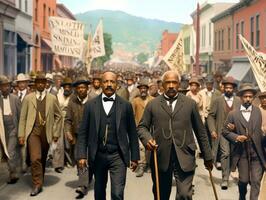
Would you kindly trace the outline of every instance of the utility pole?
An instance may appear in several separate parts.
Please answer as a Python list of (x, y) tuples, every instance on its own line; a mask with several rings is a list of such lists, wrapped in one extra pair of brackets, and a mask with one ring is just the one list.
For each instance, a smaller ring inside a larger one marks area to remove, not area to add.
[(195, 57), (196, 61), (195, 71), (196, 75), (199, 75), (200, 73), (199, 55), (200, 41), (200, 7), (198, 2), (197, 4), (197, 8), (196, 23), (196, 53)]

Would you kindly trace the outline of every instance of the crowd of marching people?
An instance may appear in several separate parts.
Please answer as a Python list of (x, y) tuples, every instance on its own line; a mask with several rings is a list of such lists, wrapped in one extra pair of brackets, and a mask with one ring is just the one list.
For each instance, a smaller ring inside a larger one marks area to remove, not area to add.
[[(9, 173), (8, 184), (15, 184), (24, 173), (30, 171), (32, 178), (32, 190), (29, 196), (35, 196), (42, 192), (42, 188), (45, 177), (45, 169), (49, 163), (56, 173), (64, 173), (64, 168), (74, 166), (77, 170), (79, 187), (75, 190), (77, 194), (77, 199), (82, 198), (88, 193), (89, 184), (94, 180), (94, 193), (97, 200), (105, 199), (105, 190), (109, 171), (111, 178), (111, 199), (122, 199), (126, 180), (126, 171), (129, 166), (137, 177), (142, 177), (144, 173), (150, 173), (154, 184), (152, 189), (155, 199), (169, 199), (173, 181), (177, 188), (176, 200), (187, 200), (192, 199), (193, 191), (192, 187), (196, 166), (196, 157), (203, 158), (205, 167), (211, 171), (213, 166), (221, 172), (220, 186), (222, 190), (227, 190), (229, 186), (230, 173), (237, 180), (240, 200), (246, 199), (247, 186), (250, 185), (250, 200), (257, 200), (259, 195), (264, 171), (266, 167), (266, 145), (264, 139), (266, 132), (266, 92), (261, 92), (249, 83), (238, 83), (231, 77), (224, 77), (219, 73), (202, 77), (170, 71), (149, 73), (145, 72), (137, 73), (131, 72), (117, 73), (96, 71), (88, 76), (82, 74), (62, 72), (58, 71), (53, 73), (33, 72), (26, 74), (21, 73), (13, 78), (0, 75), (0, 137), (1, 161), (7, 163)], [(156, 184), (154, 157), (157, 150), (158, 159), (159, 193)]]

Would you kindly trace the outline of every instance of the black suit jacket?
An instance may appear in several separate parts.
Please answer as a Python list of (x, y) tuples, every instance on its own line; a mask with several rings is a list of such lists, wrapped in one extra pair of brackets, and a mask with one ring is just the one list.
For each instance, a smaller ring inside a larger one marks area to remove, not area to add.
[[(94, 163), (98, 147), (98, 136), (100, 127), (100, 108), (102, 99), (102, 95), (100, 95), (86, 103), (84, 110), (82, 122), (81, 122), (77, 137), (77, 143), (78, 147), (77, 156), (78, 159), (87, 158), (89, 163)], [(116, 104), (116, 121), (118, 144), (120, 149), (122, 153), (122, 158), (128, 167), (130, 163), (130, 160), (134, 161), (139, 160), (139, 146), (134, 117), (133, 110), (131, 104), (117, 95), (114, 103)]]
[(151, 138), (155, 139), (158, 146), (158, 163), (160, 171), (167, 171), (169, 166), (172, 144), (174, 144), (176, 154), (182, 170), (186, 172), (194, 170), (196, 166), (195, 159), (195, 154), (196, 146), (192, 129), (196, 136), (205, 160), (212, 160), (212, 156), (207, 134), (206, 130), (201, 120), (195, 101), (179, 93), (173, 113), (172, 114), (169, 107), (163, 96), (161, 95), (150, 101), (145, 108), (144, 113), (138, 127), (138, 135), (144, 146), (145, 146)]

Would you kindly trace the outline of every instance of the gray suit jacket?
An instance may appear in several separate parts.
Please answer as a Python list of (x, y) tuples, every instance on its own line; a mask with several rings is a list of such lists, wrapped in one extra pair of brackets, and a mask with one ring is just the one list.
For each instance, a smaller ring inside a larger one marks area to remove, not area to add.
[[(150, 101), (145, 108), (143, 116), (138, 127), (138, 135), (144, 146), (147, 144), (150, 139), (154, 138), (158, 146), (158, 162), (160, 171), (166, 171), (169, 165), (172, 145), (174, 144), (176, 154), (181, 167), (186, 172), (195, 170), (195, 154), (196, 146), (192, 129), (194, 131), (205, 160), (212, 160), (212, 156), (206, 130), (201, 120), (195, 101), (181, 94), (179, 94), (173, 113), (172, 114), (163, 95), (161, 95)], [(153, 132), (153, 135), (150, 133)]]
[[(226, 111), (226, 105), (225, 100), (223, 95), (219, 97), (218, 97), (212, 101), (207, 119), (208, 127), (210, 132), (212, 132), (214, 131), (220, 136), (221, 133), (223, 128), (223, 125), (225, 121), (228, 114)], [(240, 100), (239, 98), (235, 96), (233, 102), (233, 109), (234, 109), (240, 105)]]
[[(224, 127), (222, 133), (233, 145), (231, 149), (231, 160), (232, 158), (231, 167), (233, 171), (236, 167), (238, 162), (243, 152), (245, 147), (243, 143), (236, 142), (236, 137), (240, 135), (246, 135), (247, 130), (249, 130), (249, 135), (255, 147), (258, 156), (260, 160), (264, 167), (266, 169), (265, 152), (262, 145), (263, 139), (263, 133), (261, 129), (262, 119), (261, 113), (258, 107), (253, 106), (250, 118), (249, 123), (244, 119), (240, 110), (240, 105), (238, 108), (233, 111), (229, 113), (225, 123), (224, 122)], [(227, 126), (228, 123), (232, 123), (236, 127), (234, 131), (228, 129)]]
[[(9, 96), (10, 104), (13, 120), (14, 126), (15, 124), (15, 129), (14, 134), (17, 135), (18, 133), (18, 127), (20, 115), (21, 109), (21, 102), (17, 96), (13, 94), (10, 94)], [(0, 98), (0, 104), (2, 111), (4, 110), (3, 107), (3, 99), (1, 95)]]

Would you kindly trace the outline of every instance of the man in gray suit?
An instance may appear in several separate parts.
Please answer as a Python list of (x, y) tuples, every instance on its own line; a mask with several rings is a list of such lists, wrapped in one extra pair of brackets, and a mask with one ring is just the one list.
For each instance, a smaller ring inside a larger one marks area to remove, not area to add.
[(251, 84), (243, 84), (238, 94), (241, 98), (241, 105), (236, 108), (235, 110), (230, 112), (224, 125), (224, 128), (222, 133), (226, 139), (227, 139), (232, 143), (231, 156), (232, 156), (231, 169), (234, 170), (238, 167), (239, 175), (239, 180), (238, 184), (239, 192), (239, 200), (246, 200), (247, 186), (249, 183), (251, 187), (250, 194), (250, 200), (257, 200), (259, 195), (262, 176), (266, 167), (265, 154), (262, 144), (263, 139), (262, 122), (262, 116), (260, 111), (258, 107), (252, 105), (252, 102), (256, 93)]
[[(163, 85), (165, 92), (148, 103), (145, 108), (143, 116), (138, 126), (138, 134), (141, 141), (146, 148), (151, 151), (158, 150), (158, 155), (159, 182), (160, 190), (160, 200), (168, 200), (170, 197), (172, 182), (172, 174), (173, 172), (176, 182), (176, 200), (192, 200), (192, 182), (196, 167), (195, 156), (196, 145), (194, 140), (193, 129), (204, 157), (204, 163), (207, 169), (212, 170), (212, 156), (207, 134), (199, 114), (195, 101), (178, 92), (180, 77), (177, 71), (168, 71), (162, 76)], [(154, 163), (153, 160), (154, 156), (152, 153), (151, 166), (154, 198), (156, 199), (157, 194), (156, 192)]]
[(226, 190), (228, 187), (228, 183), (230, 172), (230, 146), (228, 141), (223, 137), (222, 132), (223, 125), (229, 112), (236, 108), (236, 107), (240, 105), (240, 101), (239, 98), (234, 96), (234, 90), (237, 85), (233, 79), (229, 77), (221, 82), (224, 86), (224, 94), (212, 101), (210, 108), (209, 114), (207, 118), (208, 127), (211, 134), (212, 151), (214, 163), (216, 166), (218, 154), (220, 157), (222, 173), (221, 189)]
[(9, 184), (13, 184), (17, 182), (18, 178), (18, 172), (19, 158), (18, 139), (17, 141), (18, 131), (18, 126), (20, 114), (21, 107), (21, 103), (18, 97), (12, 94), (10, 94), (11, 88), (11, 82), (7, 77), (3, 76), (1, 76), (0, 81), (0, 88), (1, 92), (0, 101), (0, 105), (3, 112), (3, 121), (5, 133), (5, 138), (8, 152), (9, 156), (8, 160), (9, 180), (6, 182)]

